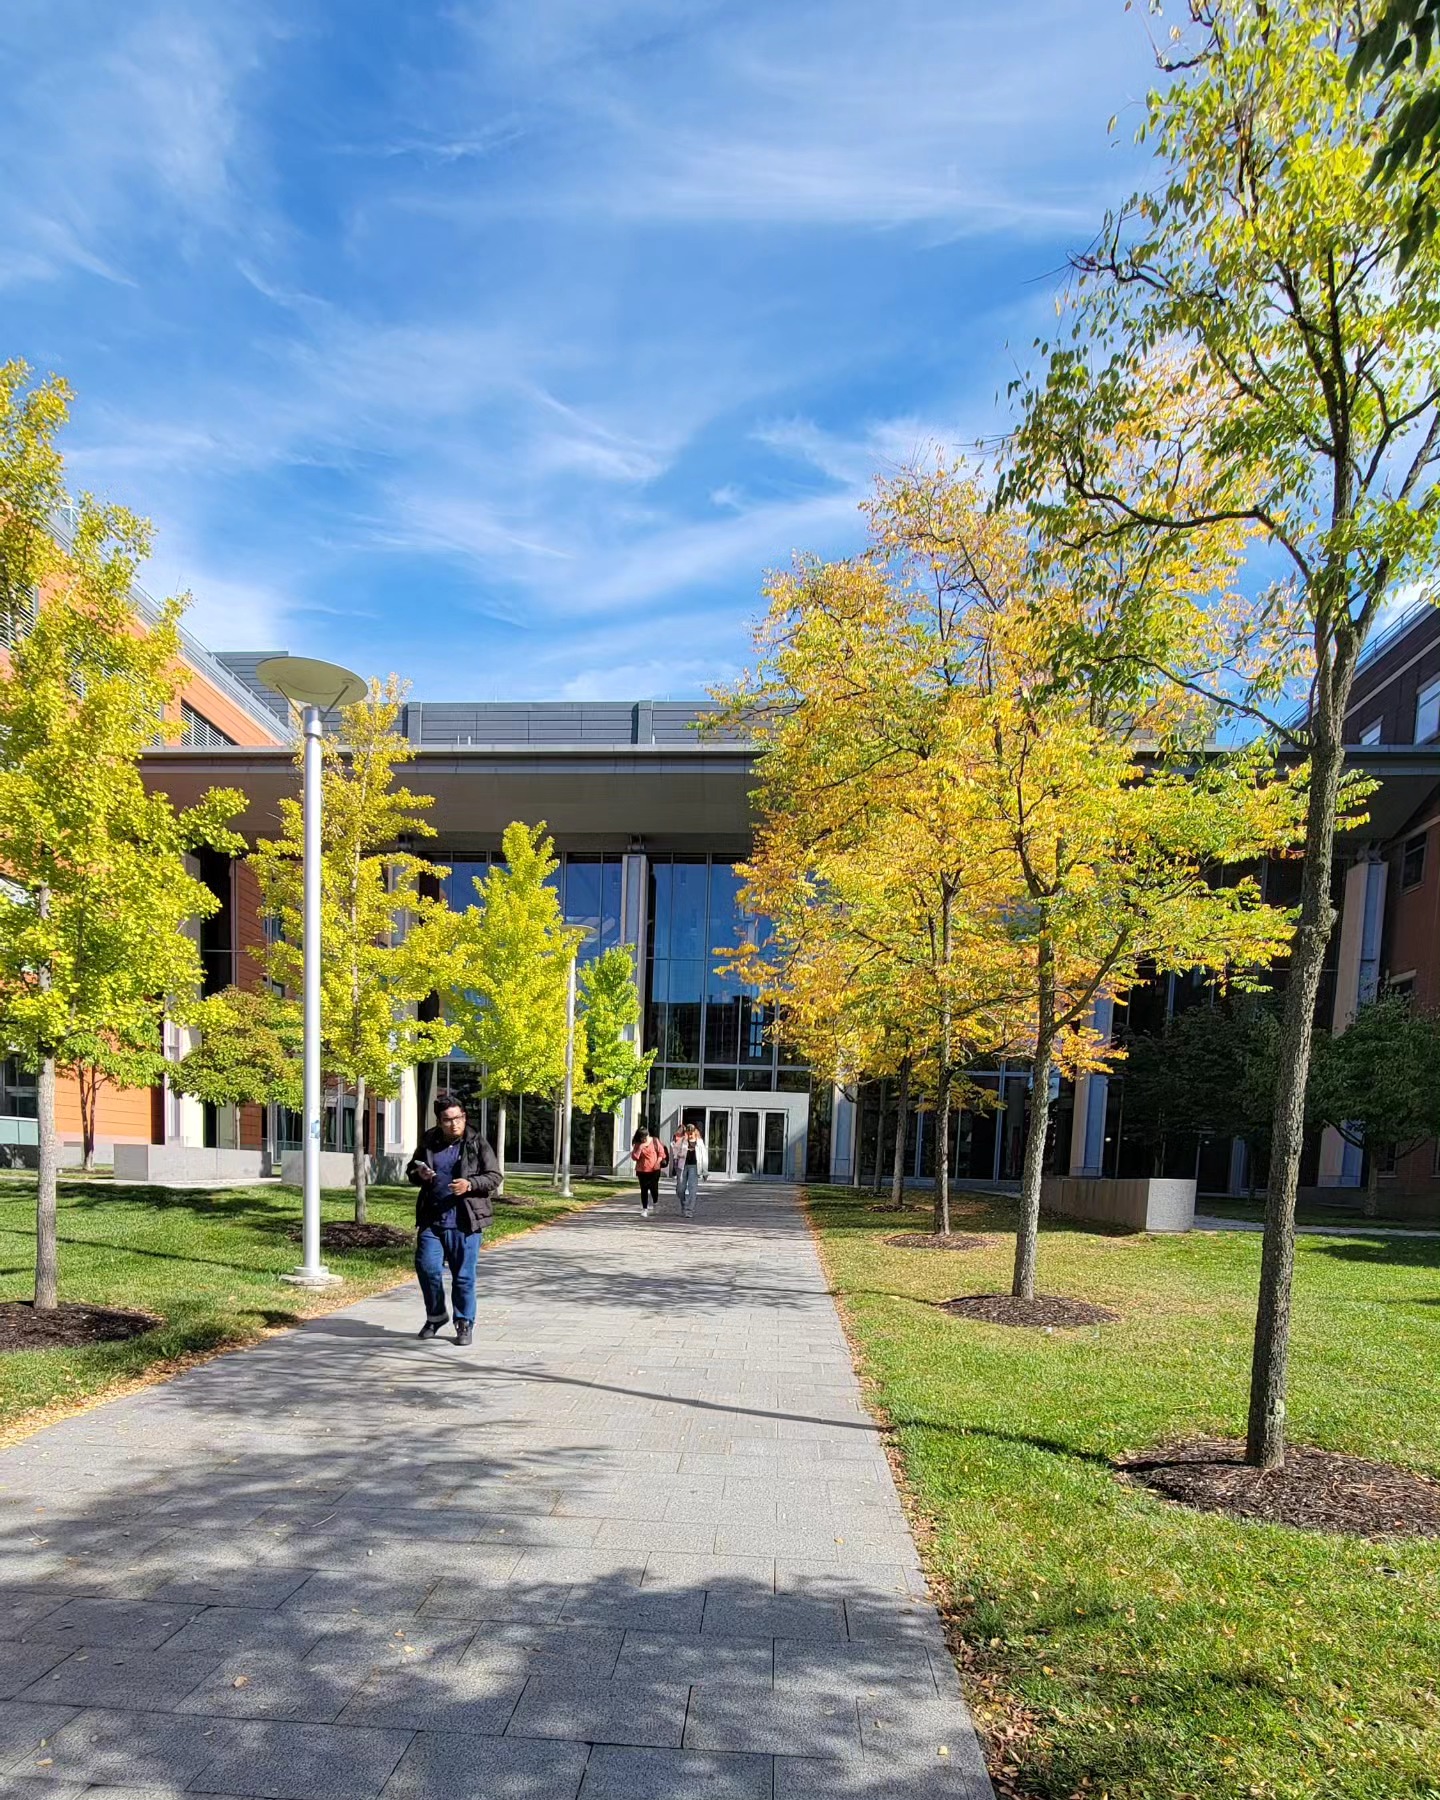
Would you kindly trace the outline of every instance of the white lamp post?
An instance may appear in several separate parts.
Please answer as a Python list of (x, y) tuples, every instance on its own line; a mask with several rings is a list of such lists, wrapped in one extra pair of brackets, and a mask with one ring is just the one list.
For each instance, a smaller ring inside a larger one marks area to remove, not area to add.
[(576, 988), (578, 953), (578, 945), (570, 960), (567, 975), (567, 1024), (561, 1154), (562, 1174), (561, 1197), (572, 1198), (571, 1171), (572, 1137), (572, 1116), (574, 1093), (576, 1009)]
[(268, 659), (257, 667), (257, 675), (302, 712), (304, 739), (303, 782), (303, 1110), (304, 1119), (302, 1200), (303, 1258), (301, 1267), (285, 1279), (300, 1286), (326, 1286), (339, 1281), (320, 1262), (321, 1061), (320, 1057), (321, 1001), (321, 766), (322, 712), (364, 698), (367, 684), (349, 670), (324, 662), (287, 656)]

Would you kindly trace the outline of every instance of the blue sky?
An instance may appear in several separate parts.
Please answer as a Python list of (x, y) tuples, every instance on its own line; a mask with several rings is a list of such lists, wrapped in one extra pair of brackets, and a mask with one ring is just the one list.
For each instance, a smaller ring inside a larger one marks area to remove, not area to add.
[(1153, 68), (1143, 11), (1116, 0), (822, 0), (456, 0), (127, 0), (10, 0), (0, 12), (0, 352), (67, 375), (78, 395), (69, 448), (73, 482), (134, 505), (157, 524), (151, 591), (194, 590), (193, 629), (216, 648), (284, 648), (408, 677), (422, 698), (690, 696), (743, 664), (765, 572), (801, 549), (839, 555), (860, 542), (857, 507), (876, 471), (996, 430), (1006, 382), (1050, 317), (1066, 250), (1083, 244), (1142, 167), (1129, 141)]

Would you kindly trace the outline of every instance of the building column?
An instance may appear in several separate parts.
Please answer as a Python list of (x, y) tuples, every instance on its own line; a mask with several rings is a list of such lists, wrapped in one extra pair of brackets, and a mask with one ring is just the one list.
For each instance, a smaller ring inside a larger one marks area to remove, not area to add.
[(414, 1146), (419, 1140), (417, 1082), (415, 1069), (411, 1067), (402, 1070), (398, 1094), (393, 1102), (386, 1107), (387, 1124), (385, 1150), (394, 1153), (400, 1153)]
[[(627, 1029), (627, 1037), (643, 1050), (650, 1047), (644, 1043), (644, 1009), (646, 994), (645, 948), (647, 931), (648, 860), (643, 852), (631, 850), (622, 859), (621, 943), (632, 951), (636, 988), (641, 1003), (641, 1017), (636, 1025)], [(625, 1099), (616, 1117), (613, 1150), (612, 1172), (619, 1168), (620, 1160), (628, 1151), (632, 1137), (646, 1113), (644, 1093)]]
[(832, 1129), (830, 1181), (835, 1184), (848, 1185), (853, 1181), (855, 1169), (855, 1137), (858, 1118), (856, 1105), (840, 1086), (835, 1085), (832, 1094)]
[[(1346, 873), (1343, 895), (1335, 997), (1331, 1028), (1337, 1035), (1349, 1027), (1360, 1008), (1374, 1000), (1378, 989), (1388, 867), (1383, 860), (1373, 856), (1355, 863)], [(1322, 1138), (1318, 1178), (1320, 1186), (1360, 1187), (1364, 1152), (1334, 1129), (1327, 1127)]]
[[(1072, 1133), (1070, 1174), (1074, 1177), (1100, 1177), (1103, 1172), (1105, 1127), (1108, 1107), (1108, 1075), (1096, 1072), (1079, 1078), (1076, 1085), (1076, 1101)], [(1096, 1001), (1091, 1021), (1095, 1029), (1108, 1041), (1112, 1034), (1114, 1010), (1113, 1001), (1107, 997)]]

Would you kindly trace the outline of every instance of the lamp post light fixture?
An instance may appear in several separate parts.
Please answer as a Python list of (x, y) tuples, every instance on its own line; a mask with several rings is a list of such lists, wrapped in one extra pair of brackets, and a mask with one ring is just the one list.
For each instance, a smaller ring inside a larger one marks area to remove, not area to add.
[(339, 1280), (320, 1262), (321, 1053), (321, 792), (323, 712), (362, 699), (368, 690), (365, 681), (347, 669), (321, 661), (282, 655), (260, 663), (256, 674), (302, 713), (304, 741), (303, 770), (303, 1083), (302, 1266), (284, 1280), (303, 1287), (331, 1286)]
[(570, 957), (567, 973), (566, 1020), (566, 1044), (562, 1125), (561, 1162), (562, 1183), (560, 1191), (563, 1198), (572, 1198), (571, 1166), (572, 1144), (572, 1118), (575, 1078), (576, 992), (578, 953), (578, 944)]

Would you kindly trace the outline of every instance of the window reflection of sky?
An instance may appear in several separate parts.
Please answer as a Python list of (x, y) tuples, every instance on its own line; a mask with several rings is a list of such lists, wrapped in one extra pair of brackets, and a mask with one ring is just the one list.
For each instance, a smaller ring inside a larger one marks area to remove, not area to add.
[(768, 1091), (776, 1087), (776, 1051), (767, 1034), (771, 1014), (734, 974), (720, 972), (729, 952), (760, 935), (764, 924), (746, 913), (739, 902), (742, 881), (730, 861), (678, 856), (651, 859), (650, 918), (645, 1044), (657, 1050), (657, 1082), (663, 1085)]
[[(650, 858), (644, 1025), (644, 1048), (657, 1050), (656, 1082), (670, 1085), (760, 1091), (808, 1086), (808, 1079), (768, 1039), (770, 1013), (733, 974), (719, 972), (728, 952), (745, 942), (764, 941), (764, 922), (746, 913), (738, 900), (742, 882), (732, 861), (677, 854)], [(571, 853), (564, 856), (549, 882), (561, 897), (565, 921), (588, 932), (580, 953), (582, 964), (622, 941), (623, 857), (613, 853)], [(447, 905), (459, 911), (483, 898), (476, 887), (500, 859), (474, 855), (450, 857), (442, 891)]]

